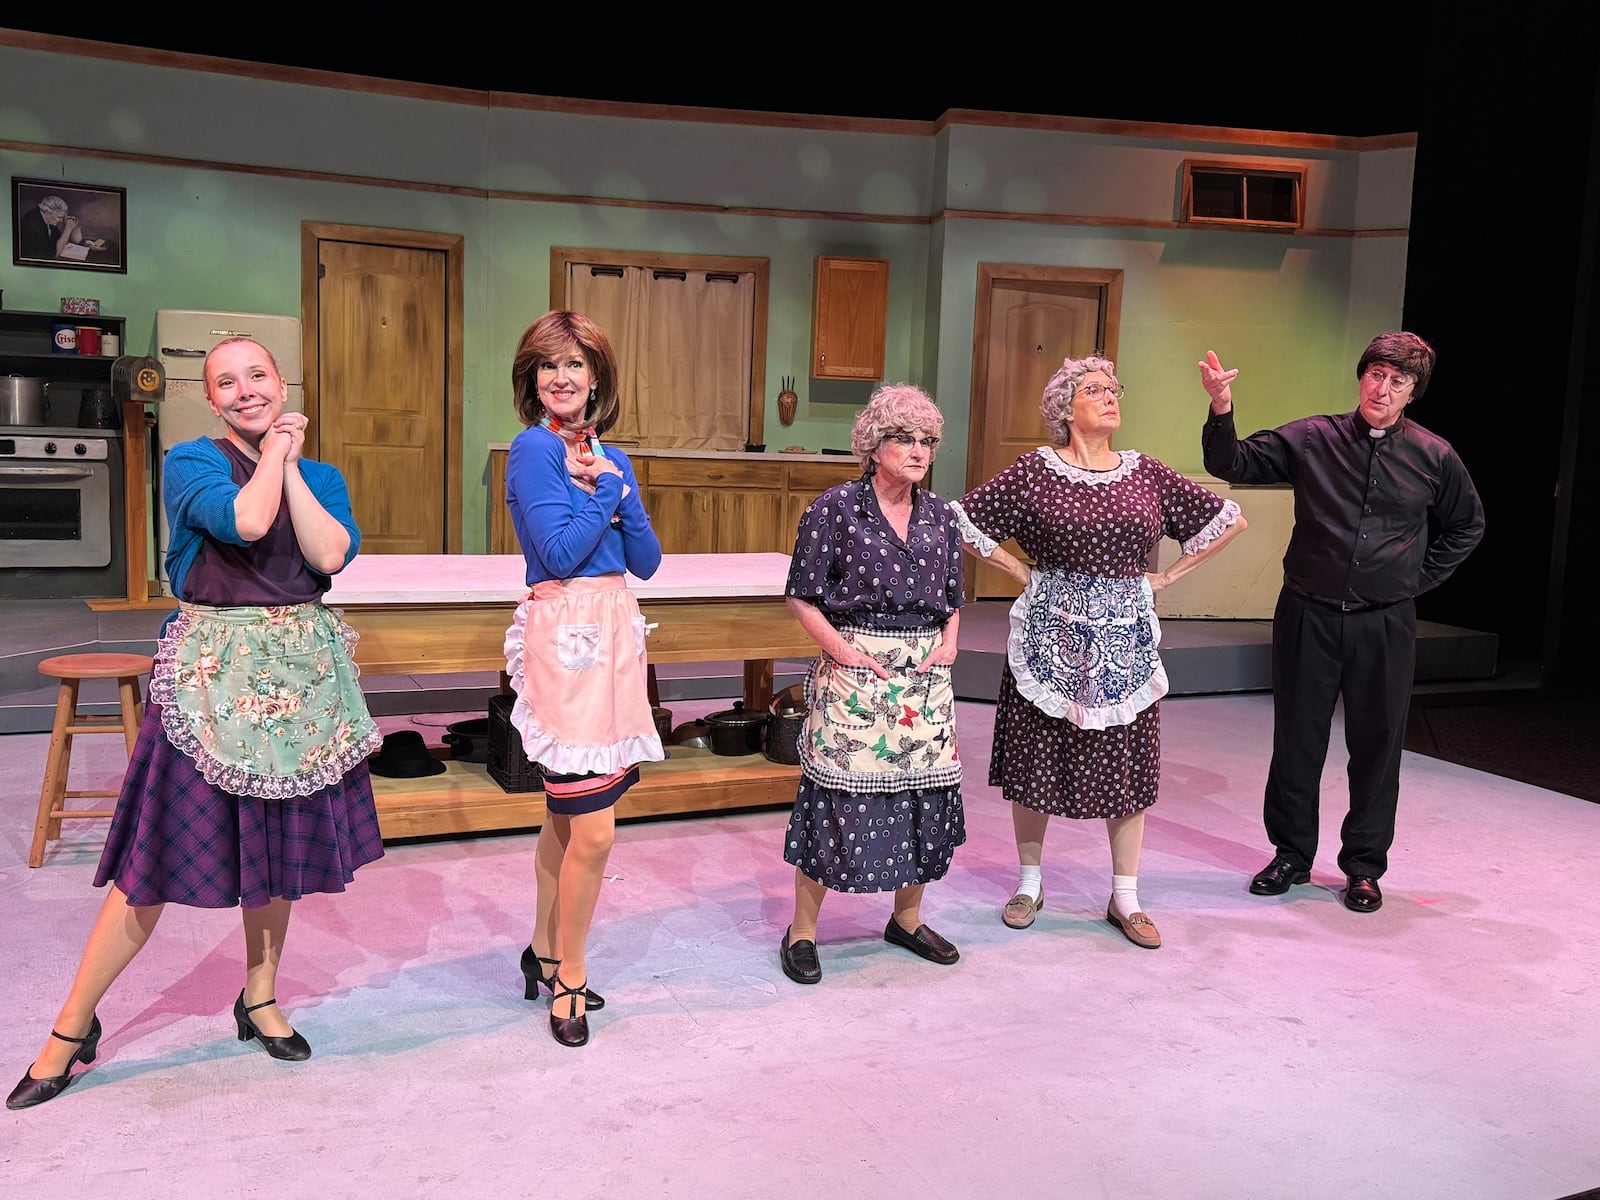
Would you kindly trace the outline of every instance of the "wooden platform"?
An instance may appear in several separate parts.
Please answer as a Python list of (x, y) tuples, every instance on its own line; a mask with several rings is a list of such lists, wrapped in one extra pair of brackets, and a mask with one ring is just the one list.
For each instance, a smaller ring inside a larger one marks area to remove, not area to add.
[[(451, 760), (444, 773), (412, 780), (372, 776), (381, 832), (385, 841), (422, 837), (536, 829), (545, 822), (544, 792), (506, 793), (489, 774), (485, 765)], [(800, 768), (772, 762), (763, 755), (720, 756), (699, 747), (674, 746), (667, 761), (642, 764), (640, 781), (616, 806), (618, 820), (780, 806), (793, 802), (800, 777)]]

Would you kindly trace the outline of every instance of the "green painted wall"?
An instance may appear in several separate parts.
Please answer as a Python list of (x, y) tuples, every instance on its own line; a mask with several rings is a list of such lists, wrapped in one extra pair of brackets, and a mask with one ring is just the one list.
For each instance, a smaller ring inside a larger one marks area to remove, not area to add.
[[(1171, 220), (1174, 170), (1184, 156), (1265, 155), (1267, 151), (977, 127), (873, 134), (587, 116), (393, 97), (0, 47), (0, 142), (43, 150), (0, 148), (0, 174), (122, 186), (128, 190), (128, 275), (11, 267), (0, 270), (7, 308), (55, 310), (61, 295), (97, 295), (106, 312), (129, 318), (128, 352), (151, 351), (157, 308), (195, 308), (299, 314), (301, 222), (320, 221), (459, 234), (465, 238), (464, 549), (479, 553), (487, 546), (487, 445), (519, 430), (508, 401), (511, 354), (521, 332), (548, 304), (551, 245), (712, 255), (754, 255), (770, 259), (765, 440), (769, 446), (847, 447), (850, 424), (871, 386), (809, 380), (813, 262), (821, 254), (886, 258), (891, 262), (886, 377), (928, 386), (946, 413), (946, 442), (934, 480), (942, 493), (959, 493), (966, 452), (977, 263), (992, 262), (1121, 267), (1125, 271), (1120, 371), (1130, 390), (1122, 442), (1194, 471), (1204, 404), (1193, 363), (1208, 346), (1243, 371), (1237, 395), (1243, 421), (1265, 424), (1350, 403), (1354, 356), (1371, 333), (1397, 324), (1403, 284), (1405, 238), (1310, 237), (963, 218), (927, 221), (945, 209)], [(1307, 209), (1313, 221), (1344, 228), (1401, 228), (1408, 210), (1411, 152), (1391, 150), (1312, 154)], [(781, 376), (796, 376), (801, 409), (793, 427), (779, 425), (775, 400)], [(699, 212), (601, 205), (573, 196), (696, 205)], [(479, 191), (474, 195), (384, 185), (392, 182)], [(338, 175), (327, 179), (252, 172), (257, 169)], [(736, 215), (728, 205), (796, 214)], [(915, 221), (831, 219), (820, 212)], [(165, 159), (155, 163), (115, 158), (115, 152)]]

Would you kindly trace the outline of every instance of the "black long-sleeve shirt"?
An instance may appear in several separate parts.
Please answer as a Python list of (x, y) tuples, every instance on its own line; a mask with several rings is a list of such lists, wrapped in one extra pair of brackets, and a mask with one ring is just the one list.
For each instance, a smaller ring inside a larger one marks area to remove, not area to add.
[(1285, 585), (1315, 599), (1349, 608), (1392, 603), (1414, 597), (1442, 583), (1481, 540), (1485, 526), (1482, 505), (1464, 464), (1449, 443), (1404, 416), (1379, 438), (1358, 412), (1308, 417), (1238, 440), (1231, 411), (1209, 417), (1201, 433), (1205, 468), (1215, 476), (1237, 484), (1289, 483), (1294, 487), (1294, 528), (1283, 560)]

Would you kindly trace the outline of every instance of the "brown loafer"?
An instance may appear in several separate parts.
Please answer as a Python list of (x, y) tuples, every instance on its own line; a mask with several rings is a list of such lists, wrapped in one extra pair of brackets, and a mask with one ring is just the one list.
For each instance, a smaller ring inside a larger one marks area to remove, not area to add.
[(1044, 897), (1041, 889), (1040, 898), (1036, 902), (1023, 893), (1015, 894), (1002, 908), (1002, 919), (1004, 924), (1013, 929), (1025, 929), (1033, 924), (1038, 910), (1044, 908)]
[(1136, 912), (1124, 920), (1116, 912), (1112, 904), (1108, 903), (1106, 919), (1123, 933), (1128, 940), (1139, 947), (1153, 949), (1161, 947), (1161, 939), (1158, 931), (1152, 920), (1143, 912)]

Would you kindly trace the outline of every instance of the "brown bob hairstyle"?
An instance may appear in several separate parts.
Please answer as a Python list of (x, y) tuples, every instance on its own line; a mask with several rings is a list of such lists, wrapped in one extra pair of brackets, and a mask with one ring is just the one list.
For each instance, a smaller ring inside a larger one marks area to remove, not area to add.
[(1374, 362), (1381, 363), (1400, 373), (1412, 376), (1416, 382), (1412, 399), (1420, 398), (1427, 389), (1435, 363), (1435, 351), (1429, 343), (1417, 335), (1402, 330), (1382, 333), (1372, 340), (1359, 361), (1355, 375), (1359, 380)]
[(525, 426), (537, 425), (547, 414), (537, 391), (537, 374), (540, 363), (558, 361), (576, 347), (584, 352), (593, 377), (593, 387), (585, 409), (583, 423), (603, 435), (617, 422), (620, 408), (617, 365), (609, 340), (601, 328), (585, 316), (571, 311), (551, 310), (534, 321), (521, 337), (514, 358), (512, 374), (515, 409)]

